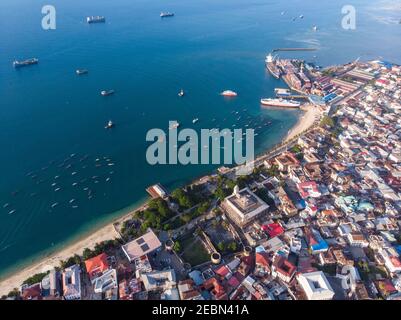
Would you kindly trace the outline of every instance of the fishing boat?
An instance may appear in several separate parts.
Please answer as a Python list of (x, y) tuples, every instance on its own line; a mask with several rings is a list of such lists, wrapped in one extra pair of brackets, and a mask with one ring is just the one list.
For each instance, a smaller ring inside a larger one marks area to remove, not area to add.
[(182, 88), (178, 94), (179, 97), (183, 97), (185, 94), (183, 89)]
[(230, 97), (234, 97), (238, 95), (235, 91), (230, 90), (226, 90), (220, 93), (222, 94), (220, 95)]
[(111, 95), (115, 93), (115, 90), (103, 90), (102, 92), (101, 90), (101, 95), (103, 96), (107, 96)]
[(86, 69), (77, 69), (76, 72), (77, 75), (83, 75), (88, 73), (88, 70)]

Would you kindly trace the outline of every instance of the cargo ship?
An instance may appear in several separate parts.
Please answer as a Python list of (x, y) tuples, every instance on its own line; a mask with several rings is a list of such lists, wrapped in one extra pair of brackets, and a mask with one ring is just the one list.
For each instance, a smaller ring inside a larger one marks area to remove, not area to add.
[(160, 15), (161, 18), (168, 17), (173, 17), (174, 15), (174, 13), (166, 12), (161, 12)]
[(106, 20), (104, 16), (90, 16), (86, 18), (87, 22), (87, 23), (91, 24), (92, 23), (104, 23)]
[(268, 56), (267, 54), (265, 61), (266, 67), (271, 74), (276, 78), (279, 79), (281, 75), (281, 71), (280, 70), (277, 66), (275, 62), (274, 58), (270, 52)]
[(283, 99), (276, 99), (268, 98), (266, 99), (261, 99), (260, 102), (262, 105), (267, 106), (277, 107), (290, 108), (299, 108), (301, 104), (301, 103), (296, 101)]
[(18, 68), (26, 66), (35, 65), (33, 64), (38, 64), (39, 60), (36, 58), (31, 58), (33, 59), (29, 59), (21, 61), (15, 60), (13, 63), (14, 68)]

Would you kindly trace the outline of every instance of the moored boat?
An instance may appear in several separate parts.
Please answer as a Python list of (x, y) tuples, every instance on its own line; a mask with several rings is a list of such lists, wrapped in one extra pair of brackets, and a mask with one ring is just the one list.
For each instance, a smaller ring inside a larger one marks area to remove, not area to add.
[(174, 13), (168, 12), (161, 12), (160, 15), (161, 18), (168, 17), (173, 17), (174, 15)]
[(288, 108), (299, 108), (301, 104), (301, 103), (296, 101), (283, 99), (278, 99), (266, 98), (260, 100), (260, 103), (265, 106), (279, 107)]
[(226, 90), (220, 93), (222, 94), (220, 95), (230, 97), (234, 97), (238, 95), (237, 92), (230, 90)]
[(101, 95), (103, 96), (107, 96), (111, 95), (115, 93), (115, 90), (103, 90), (102, 92), (101, 90)]
[(90, 16), (86, 18), (87, 22), (87, 23), (91, 24), (92, 23), (104, 23), (106, 20), (107, 19), (103, 16)]
[(76, 72), (77, 75), (81, 75), (89, 73), (88, 72), (88, 70), (86, 69), (77, 69)]
[(105, 127), (105, 129), (110, 129), (114, 127), (114, 123), (110, 120), (109, 120)]

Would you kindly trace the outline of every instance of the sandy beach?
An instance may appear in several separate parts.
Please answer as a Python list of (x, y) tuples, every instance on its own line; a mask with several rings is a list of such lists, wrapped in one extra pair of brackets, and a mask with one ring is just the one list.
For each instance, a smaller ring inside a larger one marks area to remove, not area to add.
[(302, 107), (302, 110), (304, 110), (304, 114), (301, 116), (296, 124), (289, 132), (287, 136), (284, 141), (286, 142), (290, 140), (301, 133), (310, 128), (319, 117), (320, 115), (320, 109), (312, 105), (306, 105)]
[[(55, 253), (50, 255), (31, 265), (0, 281), (0, 296), (6, 294), (15, 288), (19, 288), (23, 281), (35, 274), (47, 271), (59, 265), (60, 260), (65, 260), (75, 254), (81, 255), (85, 248), (93, 248), (95, 244), (103, 241), (117, 238), (119, 235), (114, 228), (113, 224), (117, 222), (121, 222), (128, 218), (135, 211), (144, 207), (144, 204), (135, 210), (131, 211), (120, 218), (95, 231), (88, 236), (83, 238), (78, 241)], [(304, 113), (293, 128), (289, 132), (285, 140), (286, 142), (311, 127), (316, 119), (320, 115), (320, 111), (314, 106), (310, 105), (303, 107)]]
[(62, 249), (44, 258), (39, 259), (38, 261), (24, 268), (10, 276), (0, 280), (0, 296), (6, 295), (15, 288), (19, 288), (23, 281), (35, 274), (45, 272), (59, 266), (60, 260), (65, 260), (76, 254), (81, 255), (85, 248), (93, 249), (97, 243), (107, 240), (112, 240), (120, 237), (113, 224), (121, 223), (133, 215), (132, 214), (138, 210), (142, 210), (148, 205), (145, 203), (134, 210), (130, 210), (121, 217), (96, 230), (91, 232), (88, 236), (85, 236)]

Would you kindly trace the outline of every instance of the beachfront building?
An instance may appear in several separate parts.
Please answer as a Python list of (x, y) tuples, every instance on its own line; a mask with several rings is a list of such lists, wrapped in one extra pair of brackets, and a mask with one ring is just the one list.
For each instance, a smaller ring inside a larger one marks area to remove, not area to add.
[(103, 299), (110, 300), (117, 300), (118, 296), (118, 288), (117, 273), (115, 269), (108, 269), (100, 275), (94, 280), (94, 292), (98, 294), (101, 294)]
[(301, 273), (296, 276), (297, 280), (299, 284), (303, 290), (308, 300), (329, 300), (333, 299), (335, 293), (323, 272), (319, 271), (314, 272), (306, 273)]
[(153, 252), (161, 249), (162, 245), (160, 241), (154, 232), (149, 228), (147, 233), (136, 239), (122, 246), (122, 249), (125, 254), (130, 262), (132, 262)]
[(86, 270), (92, 283), (94, 283), (96, 279), (96, 278), (100, 277), (103, 273), (109, 269), (109, 265), (107, 259), (107, 254), (103, 253), (102, 254), (86, 260), (85, 263)]
[(225, 198), (222, 204), (222, 207), (230, 219), (239, 227), (243, 227), (249, 224), (262, 215), (268, 213), (269, 206), (252, 192), (249, 188), (245, 188), (240, 191), (238, 186), (235, 186), (233, 194)]
[(81, 280), (80, 278), (81, 274), (81, 270), (79, 266), (80, 265), (74, 265), (70, 267), (65, 269), (62, 275), (63, 295), (66, 300), (80, 300), (81, 298)]

